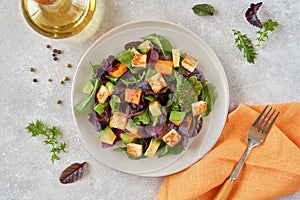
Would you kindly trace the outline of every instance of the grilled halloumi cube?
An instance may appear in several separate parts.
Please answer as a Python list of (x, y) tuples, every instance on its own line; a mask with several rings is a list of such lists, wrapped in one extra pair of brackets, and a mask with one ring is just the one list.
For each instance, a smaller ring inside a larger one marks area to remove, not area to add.
[(98, 100), (100, 103), (104, 103), (107, 99), (110, 93), (109, 92), (107, 88), (105, 87), (107, 86), (102, 85), (101, 86), (96, 96)]
[(197, 101), (199, 102), (192, 103), (192, 112), (194, 117), (198, 116), (206, 111), (207, 107), (207, 103), (204, 101)]
[(167, 84), (164, 79), (160, 73), (157, 73), (157, 74), (153, 76), (148, 79), (147, 80), (147, 81), (151, 87), (154, 92), (156, 93), (160, 92), (161, 89), (167, 86)]
[(127, 146), (127, 152), (129, 155), (137, 158), (141, 156), (142, 154), (142, 149), (143, 149), (142, 145), (133, 143), (128, 143)]
[(181, 141), (181, 137), (179, 133), (174, 129), (173, 129), (171, 130), (167, 133), (167, 134), (162, 137), (164, 138), (162, 138), (165, 143), (171, 147), (173, 147)]
[(195, 71), (194, 70), (197, 66), (199, 62), (197, 61), (199, 60), (197, 60), (191, 56), (189, 56), (187, 55), (182, 61), (181, 63), (184, 68), (191, 72)]
[(126, 115), (124, 113), (120, 112), (114, 112), (110, 119), (110, 124), (108, 125), (112, 128), (117, 128), (123, 130), (125, 129), (127, 121)]
[(142, 90), (138, 90), (126, 88), (125, 93), (125, 101), (139, 105), (138, 104), (140, 103), (141, 93), (142, 95)]
[(134, 54), (134, 56), (132, 60), (132, 67), (141, 67), (145, 68), (147, 63), (147, 54), (143, 54), (138, 53)]
[(139, 137), (138, 132), (138, 128), (134, 126), (130, 125), (131, 124), (127, 122), (126, 127), (125, 127), (128, 132), (129, 130), (129, 133), (137, 137)]

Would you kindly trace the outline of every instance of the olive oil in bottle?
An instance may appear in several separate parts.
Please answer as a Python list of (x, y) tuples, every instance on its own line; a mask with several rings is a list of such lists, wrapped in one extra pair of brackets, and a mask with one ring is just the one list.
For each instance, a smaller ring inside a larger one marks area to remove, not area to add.
[(96, 0), (21, 0), (22, 8), (25, 19), (34, 30), (39, 33), (50, 38), (58, 39), (73, 36), (81, 32), (91, 21), (94, 15), (96, 8)]

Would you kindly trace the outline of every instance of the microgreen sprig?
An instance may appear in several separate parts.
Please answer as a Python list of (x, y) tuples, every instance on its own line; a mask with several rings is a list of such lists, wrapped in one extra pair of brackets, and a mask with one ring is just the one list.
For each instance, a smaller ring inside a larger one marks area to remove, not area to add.
[(31, 122), (26, 128), (29, 133), (31, 133), (32, 136), (35, 137), (39, 135), (43, 135), (47, 138), (44, 140), (44, 144), (46, 145), (50, 145), (51, 147), (50, 154), (51, 152), (51, 161), (53, 164), (55, 160), (59, 160), (58, 154), (62, 152), (65, 152), (66, 144), (65, 142), (58, 142), (57, 137), (61, 134), (57, 127), (55, 126), (48, 128), (42, 121), (38, 120), (35, 121), (37, 122)]
[(274, 21), (273, 21), (270, 19), (263, 24), (263, 28), (261, 30), (257, 31), (258, 37), (256, 39), (258, 43), (257, 42), (257, 46), (261, 48), (261, 44), (263, 41), (264, 43), (266, 39), (269, 38), (269, 33), (273, 32), (275, 29), (279, 24), (278, 22)]

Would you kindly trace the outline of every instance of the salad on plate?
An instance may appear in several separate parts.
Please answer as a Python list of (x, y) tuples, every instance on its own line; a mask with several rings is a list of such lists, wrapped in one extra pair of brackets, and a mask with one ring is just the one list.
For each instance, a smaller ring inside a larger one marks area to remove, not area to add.
[(208, 116), (213, 108), (216, 96), (214, 86), (205, 79), (204, 75), (197, 67), (199, 63), (197, 59), (178, 48), (174, 48), (164, 36), (153, 33), (142, 37), (140, 41), (129, 42), (115, 55), (110, 55), (99, 64), (90, 64), (90, 78), (81, 91), (86, 95), (74, 108), (74, 113), (78, 115), (89, 115), (89, 120), (95, 129), (99, 133), (98, 138), (104, 148), (114, 147), (114, 151), (124, 152), (129, 158), (135, 160), (143, 158), (158, 156), (158, 158), (170, 154), (180, 154), (187, 146), (189, 139), (194, 137), (200, 133), (204, 117)]

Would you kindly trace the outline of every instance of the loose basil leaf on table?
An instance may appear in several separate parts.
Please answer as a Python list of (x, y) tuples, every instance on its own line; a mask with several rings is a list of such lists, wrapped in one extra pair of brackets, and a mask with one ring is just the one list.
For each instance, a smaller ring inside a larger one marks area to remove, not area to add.
[(214, 15), (212, 14), (214, 14), (214, 10), (213, 6), (212, 6), (209, 4), (198, 4), (196, 5), (192, 8), (194, 13), (200, 16)]

